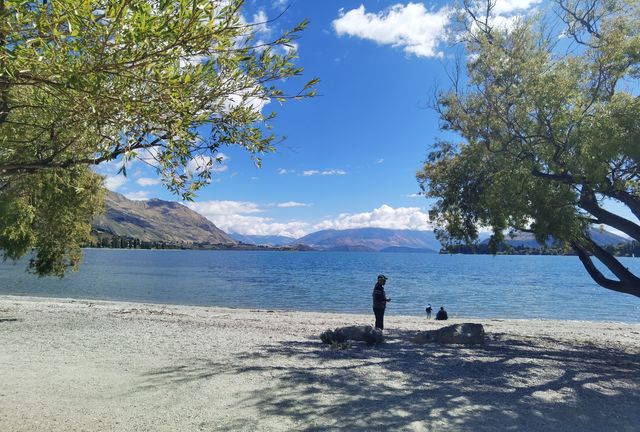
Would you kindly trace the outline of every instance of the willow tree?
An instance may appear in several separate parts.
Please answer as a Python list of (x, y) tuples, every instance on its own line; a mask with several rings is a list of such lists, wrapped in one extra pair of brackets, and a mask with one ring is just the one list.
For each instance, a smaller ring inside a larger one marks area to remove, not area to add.
[[(167, 188), (189, 200), (197, 189), (208, 183), (221, 146), (236, 145), (245, 148), (259, 164), (260, 155), (274, 150), (274, 136), (269, 126), (274, 114), (262, 114), (266, 102), (313, 96), (315, 79), (287, 94), (282, 88), (285, 79), (300, 75), (303, 70), (295, 65), (294, 40), (306, 25), (306, 21), (268, 42), (257, 42), (256, 32), (269, 23), (249, 23), (243, 16), (243, 0), (68, 0), (20, 1), (0, 0), (0, 248), (6, 257), (15, 259), (33, 250), (30, 268), (40, 275), (62, 275), (69, 266), (76, 266), (80, 258), (80, 244), (88, 237), (92, 220), (101, 209), (103, 180), (90, 167), (117, 159), (126, 162), (136, 158), (155, 167)], [(195, 159), (200, 167), (194, 172), (186, 168)]]
[[(466, 74), (454, 75), (452, 88), (438, 94), (437, 103), (443, 129), (461, 136), (460, 142), (437, 142), (417, 177), (427, 196), (437, 198), (432, 213), (442, 238), (448, 242), (474, 242), (480, 227), (492, 227), (491, 245), (497, 245), (510, 229), (532, 232), (541, 244), (551, 237), (575, 251), (590, 276), (602, 287), (640, 297), (640, 279), (589, 237), (589, 226), (602, 224), (619, 230), (640, 242), (640, 227), (636, 218), (640, 218), (640, 101), (638, 97), (640, 70), (640, 6), (637, 0), (571, 0), (555, 2), (555, 17), (560, 17), (561, 33), (550, 32), (549, 19), (522, 19), (507, 26), (495, 26), (492, 20), (492, 1), (482, 9), (475, 4), (466, 3), (465, 24)], [(614, 202), (626, 207), (634, 217), (623, 217), (609, 210)], [(607, 268), (607, 272), (601, 271), (596, 260)]]

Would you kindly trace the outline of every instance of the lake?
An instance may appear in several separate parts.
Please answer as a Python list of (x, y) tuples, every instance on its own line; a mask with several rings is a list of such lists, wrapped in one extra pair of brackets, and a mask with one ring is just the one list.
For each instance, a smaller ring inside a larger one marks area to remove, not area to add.
[[(442, 304), (453, 317), (518, 318), (540, 318), (603, 321), (640, 322), (640, 299), (601, 288), (589, 278), (577, 257), (563, 256), (523, 256), (445, 255), (418, 253), (298, 252), (264, 251), (211, 251), (87, 249), (79, 272), (70, 274), (63, 279), (36, 277), (25, 272), (25, 261), (0, 263), (0, 294), (214, 306), (269, 309), (364, 313), (371, 314), (371, 292), (378, 274), (383, 272), (389, 279), (385, 289), (392, 299), (386, 314), (423, 315), (426, 304), (430, 302), (436, 311)], [(636, 273), (640, 272), (640, 258), (622, 258), (623, 263)]]

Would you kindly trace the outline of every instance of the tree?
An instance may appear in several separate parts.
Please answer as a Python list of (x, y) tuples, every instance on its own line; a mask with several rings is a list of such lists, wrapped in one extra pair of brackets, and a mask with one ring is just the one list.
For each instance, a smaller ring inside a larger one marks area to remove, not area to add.
[[(486, 3), (481, 11), (477, 4), (465, 3), (466, 76), (452, 74), (452, 88), (438, 93), (436, 106), (442, 122), (442, 129), (462, 136), (462, 143), (440, 140), (430, 153), (417, 177), (426, 195), (437, 199), (431, 214), (439, 228), (438, 232), (443, 241), (472, 243), (483, 226), (492, 228), (491, 246), (497, 246), (508, 229), (532, 232), (541, 244), (551, 237), (563, 245), (574, 249), (589, 275), (601, 286), (640, 297), (640, 279), (589, 237), (588, 227), (593, 224), (603, 224), (621, 231), (640, 241), (640, 227), (635, 219), (622, 217), (607, 209), (607, 202), (618, 202), (640, 219), (640, 99), (637, 94), (640, 68), (640, 6), (637, 0), (559, 0), (554, 6), (563, 28), (560, 35), (546, 30), (548, 21), (541, 18), (517, 21), (508, 27), (492, 24), (492, 1)], [(593, 259), (606, 267), (611, 274), (602, 272)]]
[[(217, 153), (222, 146), (237, 145), (246, 149), (259, 165), (261, 155), (274, 150), (275, 137), (269, 123), (275, 114), (262, 114), (262, 107), (270, 100), (298, 99), (314, 95), (317, 78), (300, 87), (300, 92), (285, 93), (283, 79), (299, 76), (303, 70), (294, 64), (296, 56), (293, 42), (308, 23), (303, 22), (270, 42), (257, 42), (256, 30), (267, 23), (247, 23), (242, 16), (243, 0), (67, 0), (16, 1), (0, 0), (0, 206), (5, 210), (0, 217), (0, 247), (6, 257), (16, 259), (34, 248), (35, 254), (29, 267), (40, 275), (50, 274), (63, 275), (67, 267), (76, 266), (80, 257), (79, 245), (85, 240), (91, 222), (101, 208), (101, 179), (89, 167), (120, 158), (125, 162), (138, 159), (156, 168), (167, 188), (185, 199), (192, 199), (196, 190), (209, 182), (212, 167), (221, 160)], [(188, 170), (189, 163), (198, 165), (197, 170)], [(126, 175), (126, 162), (121, 169)]]

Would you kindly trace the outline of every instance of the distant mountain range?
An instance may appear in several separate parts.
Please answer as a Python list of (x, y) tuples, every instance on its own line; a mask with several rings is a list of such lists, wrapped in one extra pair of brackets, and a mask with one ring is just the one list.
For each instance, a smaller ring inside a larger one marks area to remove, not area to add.
[[(593, 227), (589, 229), (590, 238), (598, 244), (602, 246), (608, 246), (628, 242), (629, 240), (608, 231)], [(505, 237), (504, 243), (515, 248), (520, 247), (536, 249), (541, 247), (534, 237), (533, 234), (524, 232), (517, 232), (514, 237), (506, 236)], [(553, 247), (553, 242), (551, 239), (546, 242), (546, 247)], [(484, 239), (480, 244), (488, 244), (488, 239)]]
[[(93, 229), (98, 237), (111, 236), (122, 238), (132, 238), (149, 242), (160, 242), (187, 247), (191, 244), (198, 247), (215, 246), (223, 246), (227, 248), (241, 248), (253, 247), (307, 250), (394, 252), (411, 252), (438, 253), (441, 249), (441, 245), (432, 231), (400, 230), (377, 228), (361, 228), (341, 230), (323, 230), (312, 233), (297, 239), (284, 236), (267, 236), (245, 235), (234, 233), (229, 235), (203, 216), (179, 203), (153, 199), (146, 201), (132, 201), (120, 194), (108, 191), (106, 197), (106, 212), (93, 223)], [(541, 248), (531, 233), (519, 233), (514, 237), (505, 239), (506, 244), (515, 248)], [(622, 243), (628, 240), (607, 231), (591, 228), (591, 236), (599, 244), (604, 246)], [(480, 243), (486, 247), (487, 239)]]
[(200, 214), (179, 203), (153, 199), (145, 201), (136, 201), (130, 200), (118, 193), (107, 191), (105, 199), (106, 210), (104, 214), (95, 220), (93, 224), (94, 232), (124, 237), (130, 237), (145, 241), (161, 241), (175, 244), (186, 243), (200, 243), (234, 245), (238, 242)]
[(442, 248), (432, 231), (399, 230), (376, 228), (358, 228), (343, 230), (324, 230), (312, 233), (296, 240), (296, 243), (304, 244), (320, 250), (371, 251), (396, 251), (400, 249), (419, 249), (424, 251), (437, 252)]
[(230, 233), (229, 235), (236, 240), (243, 243), (250, 244), (268, 246), (281, 246), (296, 243), (296, 238), (292, 237), (272, 235), (245, 235), (237, 233)]

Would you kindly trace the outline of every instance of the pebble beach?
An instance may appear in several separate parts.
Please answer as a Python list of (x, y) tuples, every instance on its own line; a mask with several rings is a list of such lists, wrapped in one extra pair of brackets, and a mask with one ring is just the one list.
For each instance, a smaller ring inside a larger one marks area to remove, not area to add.
[[(365, 315), (224, 308), (0, 296), (0, 430), (5, 432), (40, 431), (302, 431), (331, 430), (366, 431), (376, 430), (421, 431), (638, 431), (640, 415), (640, 324), (607, 322), (481, 319), (465, 318), (439, 322), (417, 317), (387, 315), (385, 319), (385, 343), (371, 347), (357, 341), (345, 347), (324, 346), (318, 338), (322, 331), (342, 326), (373, 324), (373, 315)], [(429, 344), (416, 346), (410, 340), (417, 332), (463, 322), (481, 323), (486, 331), (485, 344), (474, 346)]]

